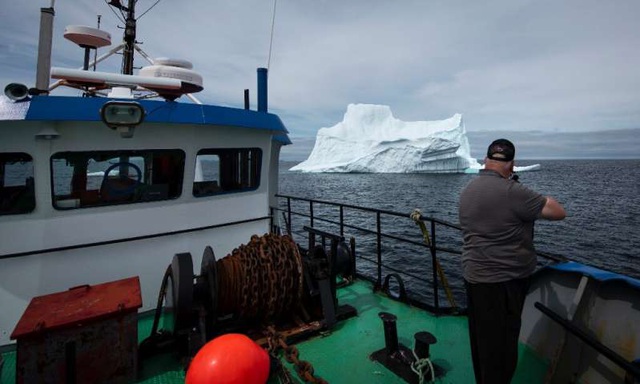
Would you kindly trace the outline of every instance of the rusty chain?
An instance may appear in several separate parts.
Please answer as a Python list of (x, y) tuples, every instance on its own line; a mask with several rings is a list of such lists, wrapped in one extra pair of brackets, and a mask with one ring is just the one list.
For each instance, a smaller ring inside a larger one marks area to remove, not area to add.
[(307, 361), (299, 359), (299, 351), (297, 347), (288, 345), (281, 334), (275, 330), (274, 326), (268, 326), (266, 331), (267, 335), (268, 349), (269, 353), (275, 356), (278, 352), (280, 350), (284, 351), (285, 357), (288, 362), (294, 365), (297, 374), (305, 383), (320, 384), (328, 384), (327, 381), (319, 377), (315, 376), (313, 367), (311, 363)]
[(293, 309), (300, 305), (303, 294), (303, 277), (301, 256), (298, 248), (294, 241), (287, 235), (266, 234), (262, 236), (253, 235), (248, 243), (233, 250), (230, 254), (216, 262), (219, 279), (219, 303), (218, 307), (222, 315), (234, 314), (243, 319), (259, 319), (266, 321), (291, 313)]

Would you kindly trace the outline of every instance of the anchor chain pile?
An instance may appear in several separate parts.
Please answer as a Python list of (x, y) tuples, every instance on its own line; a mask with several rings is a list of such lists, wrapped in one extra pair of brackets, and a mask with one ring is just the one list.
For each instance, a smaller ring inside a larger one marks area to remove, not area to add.
[(235, 314), (239, 319), (250, 320), (269, 320), (278, 318), (300, 305), (303, 293), (303, 280), (302, 259), (298, 247), (288, 235), (266, 234), (262, 236), (253, 235), (249, 243), (234, 249), (230, 254), (216, 262), (219, 286), (218, 309), (221, 314)]

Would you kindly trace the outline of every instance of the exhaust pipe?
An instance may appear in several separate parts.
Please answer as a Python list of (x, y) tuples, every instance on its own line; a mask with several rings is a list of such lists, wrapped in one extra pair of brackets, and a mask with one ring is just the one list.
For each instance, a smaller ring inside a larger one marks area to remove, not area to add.
[(267, 68), (257, 68), (258, 80), (258, 112), (267, 112), (268, 108), (268, 72)]
[(54, 5), (54, 0), (52, 0), (50, 8), (41, 8), (41, 12), (40, 29), (38, 51), (36, 81), (36, 92), (40, 94), (48, 94), (49, 90), (49, 85), (51, 61), (53, 23), (55, 12), (53, 7)]

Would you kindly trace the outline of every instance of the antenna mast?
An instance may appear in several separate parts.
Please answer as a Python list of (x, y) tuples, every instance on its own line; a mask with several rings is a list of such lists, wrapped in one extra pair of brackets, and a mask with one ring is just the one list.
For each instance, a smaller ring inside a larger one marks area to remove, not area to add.
[(132, 75), (133, 73), (134, 52), (135, 44), (136, 31), (135, 8), (135, 0), (128, 0), (127, 14), (124, 38), (125, 48), (124, 46), (123, 67), (122, 73)]
[(111, 0), (108, 4), (125, 12), (126, 12), (124, 39), (122, 74), (132, 75), (133, 73), (134, 52), (135, 46), (136, 29), (135, 8), (135, 4), (137, 0), (128, 0), (128, 6), (123, 6), (120, 2), (120, 0)]

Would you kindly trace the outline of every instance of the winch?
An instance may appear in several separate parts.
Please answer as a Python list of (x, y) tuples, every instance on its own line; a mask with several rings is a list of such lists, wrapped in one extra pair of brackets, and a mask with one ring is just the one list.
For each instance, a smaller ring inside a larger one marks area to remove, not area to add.
[[(253, 235), (248, 243), (240, 246), (224, 257), (217, 260), (212, 247), (208, 246), (204, 249), (199, 275), (193, 275), (193, 260), (190, 253), (175, 254), (162, 279), (151, 335), (140, 344), (141, 360), (158, 352), (173, 349), (182, 357), (189, 359), (208, 341), (219, 335), (232, 332), (244, 333), (261, 344), (267, 344), (265, 331), (268, 327), (288, 336), (289, 341), (295, 341), (332, 328), (336, 322), (356, 315), (356, 309), (348, 305), (339, 305), (336, 294), (337, 278), (346, 283), (353, 279), (355, 272), (353, 268), (353, 255), (343, 238), (307, 227), (311, 239), (308, 250), (299, 247), (290, 236), (269, 233), (262, 236)], [(315, 235), (322, 236), (322, 244), (315, 244)], [(325, 251), (326, 239), (330, 239), (329, 252)]]

